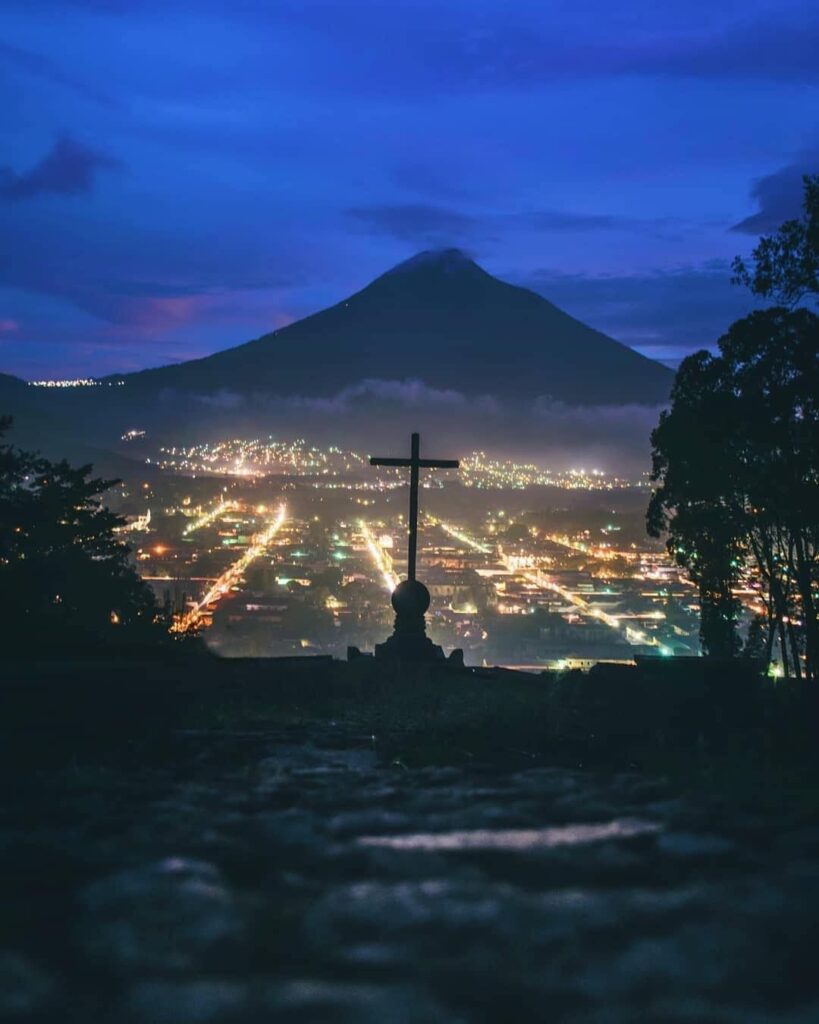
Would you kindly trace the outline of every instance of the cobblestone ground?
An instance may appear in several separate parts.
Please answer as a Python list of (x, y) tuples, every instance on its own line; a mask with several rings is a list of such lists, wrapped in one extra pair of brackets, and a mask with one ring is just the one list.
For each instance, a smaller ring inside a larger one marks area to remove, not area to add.
[(366, 739), (340, 742), (329, 729), (305, 735), (189, 736), (184, 741), (187, 772), (152, 769), (130, 772), (77, 769), (54, 780), (28, 780), (9, 795), (0, 838), (4, 915), (0, 961), (0, 1013), (13, 1019), (160, 1024), (271, 1021), (393, 1022), (538, 1021), (606, 1022), (627, 1021), (814, 1022), (819, 1020), (819, 830), (785, 811), (748, 812), (713, 800), (683, 798), (663, 783), (628, 774), (606, 776), (554, 766), (517, 771), (406, 768), (380, 765)]

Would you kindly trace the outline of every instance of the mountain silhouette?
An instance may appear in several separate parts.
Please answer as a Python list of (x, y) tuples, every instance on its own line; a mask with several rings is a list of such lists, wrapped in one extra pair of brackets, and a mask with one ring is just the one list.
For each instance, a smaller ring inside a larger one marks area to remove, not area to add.
[(655, 404), (667, 399), (674, 374), (670, 370), (576, 320), (536, 293), (496, 279), (457, 249), (424, 251), (391, 269), (357, 293), (331, 307), (250, 342), (203, 358), (125, 376), (130, 389), (174, 389), (186, 392), (328, 396), (364, 380), (421, 380), (429, 387), (476, 395), (489, 394), (505, 398), (548, 396), (572, 405)]

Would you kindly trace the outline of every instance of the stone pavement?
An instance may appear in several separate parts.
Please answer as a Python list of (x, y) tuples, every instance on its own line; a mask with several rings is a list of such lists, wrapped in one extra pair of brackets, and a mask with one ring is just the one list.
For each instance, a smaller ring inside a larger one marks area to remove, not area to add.
[(520, 1021), (798, 1022), (818, 1021), (819, 830), (787, 811), (743, 809), (681, 796), (664, 783), (635, 774), (604, 775), (556, 766), (513, 771), (380, 766), (369, 738), (343, 738), (327, 726), (309, 732), (185, 736), (185, 771), (159, 767), (127, 772), (78, 769), (55, 780), (30, 780), (8, 795), (0, 832), (4, 919), (0, 952), (0, 1014), (14, 1020), (133, 1024), (247, 1024), (254, 1021), (361, 1022), (365, 1024)]

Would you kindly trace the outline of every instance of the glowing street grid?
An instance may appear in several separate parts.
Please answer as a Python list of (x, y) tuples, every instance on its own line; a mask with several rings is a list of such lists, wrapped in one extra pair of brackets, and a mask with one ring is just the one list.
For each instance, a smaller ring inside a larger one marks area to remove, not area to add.
[[(214, 447), (233, 463), (234, 473), (202, 472), (200, 464), (151, 469), (152, 478), (123, 489), (121, 510), (127, 515), (135, 565), (172, 612), (177, 632), (196, 626), (210, 649), (224, 656), (268, 656), (328, 654), (344, 658), (348, 645), (370, 650), (391, 632), (393, 615), (388, 596), (402, 577), (406, 561), (406, 480), (386, 469), (377, 473), (345, 452), (326, 450), (326, 462), (301, 442), (279, 448), (279, 458), (290, 460), (288, 473), (278, 464), (261, 473), (236, 466), (235, 445)], [(422, 487), (418, 574), (432, 593), (427, 632), (446, 649), (463, 648), (467, 663), (539, 668), (586, 667), (598, 660), (630, 662), (636, 654), (662, 656), (699, 654), (696, 593), (659, 544), (645, 537), (643, 522), (646, 494), (644, 488), (478, 488), (451, 472), (428, 477)], [(743, 600), (750, 610), (760, 598), (753, 580), (743, 581)]]
[[(286, 507), (282, 505), (275, 516), (264, 530), (253, 537), (251, 543), (239, 558), (234, 562), (215, 580), (202, 597), (180, 615), (172, 628), (179, 633), (199, 624), (205, 614), (209, 610), (234, 587), (241, 583), (245, 570), (257, 559), (262, 556), (281, 527), (286, 517)], [(219, 507), (222, 513), (229, 507), (233, 507), (233, 503), (222, 503)], [(220, 511), (215, 511), (210, 522), (219, 517)], [(201, 528), (206, 523), (199, 519), (197, 528)]]

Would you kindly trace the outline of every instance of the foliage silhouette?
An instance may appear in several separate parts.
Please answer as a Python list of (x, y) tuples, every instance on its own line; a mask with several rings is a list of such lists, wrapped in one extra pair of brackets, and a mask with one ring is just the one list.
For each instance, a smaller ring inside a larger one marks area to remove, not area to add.
[[(129, 549), (114, 532), (126, 522), (103, 505), (99, 496), (118, 481), (91, 477), (92, 466), (72, 467), (65, 460), (55, 463), (6, 443), (0, 445), (0, 619), (4, 628), (6, 653), (25, 656), (48, 653), (101, 651), (170, 642), (166, 618), (157, 606), (152, 592), (128, 563)], [(6, 434), (12, 420), (0, 417), (0, 439)]]
[[(726, 656), (739, 652), (736, 625), (738, 606), (732, 591), (745, 564), (752, 564), (762, 585), (763, 618), (754, 624), (746, 653), (761, 651), (769, 663), (777, 647), (784, 675), (819, 680), (819, 626), (816, 619), (819, 596), (819, 317), (807, 309), (778, 306), (755, 312), (733, 324), (718, 343), (719, 355), (701, 351), (683, 361), (677, 374), (670, 405), (652, 435), (653, 479), (658, 485), (647, 508), (647, 527), (652, 536), (668, 532), (668, 549), (698, 585), (701, 604), (701, 637), (707, 654)], [(753, 273), (737, 260), (740, 276), (759, 295), (774, 295), (791, 303), (811, 292), (818, 294), (819, 240), (819, 178), (805, 178), (805, 218), (789, 222), (755, 248)]]
[(666, 531), (668, 551), (698, 586), (701, 612), (701, 638), (706, 654), (722, 657), (732, 656), (740, 649), (736, 628), (738, 605), (732, 593), (743, 555), (744, 514), (733, 498), (738, 484), (729, 446), (724, 441), (732, 432), (735, 407), (726, 391), (722, 363), (703, 351), (682, 361), (673, 387), (671, 409), (661, 413), (659, 425), (652, 434), (653, 458), (652, 479), (662, 483), (652, 494), (647, 513), (648, 532), (655, 537)]
[(750, 268), (739, 256), (733, 261), (734, 281), (748, 286), (754, 294), (789, 307), (795, 305), (807, 295), (812, 295), (819, 299), (819, 175), (803, 177), (805, 192), (803, 217), (784, 222), (774, 235), (761, 238), (753, 253)]

